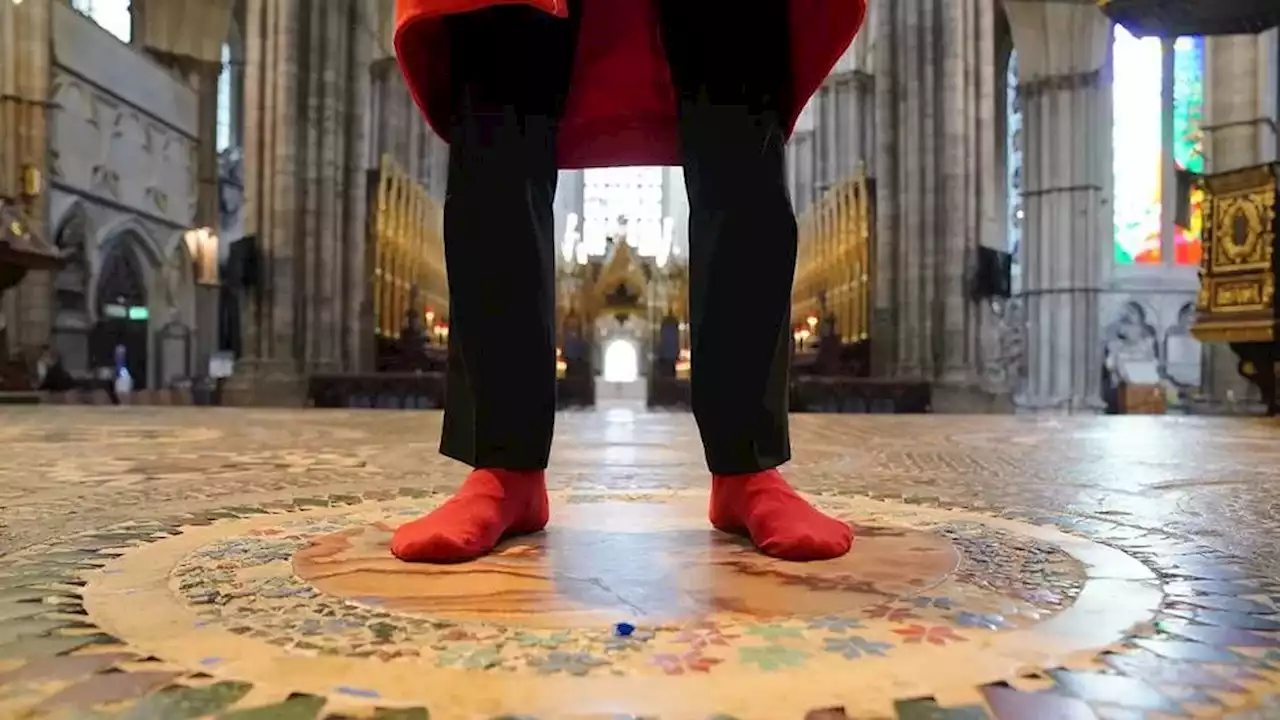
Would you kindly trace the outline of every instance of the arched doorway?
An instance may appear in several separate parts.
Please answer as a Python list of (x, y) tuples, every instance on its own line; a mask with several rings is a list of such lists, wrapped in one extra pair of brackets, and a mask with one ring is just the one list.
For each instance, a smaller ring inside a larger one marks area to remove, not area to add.
[(95, 297), (96, 322), (92, 333), (91, 348), (92, 365), (95, 369), (106, 367), (115, 368), (121, 360), (133, 379), (133, 389), (138, 390), (147, 388), (148, 368), (148, 334), (149, 320), (148, 299), (145, 277), (136, 254), (131, 247), (134, 243), (129, 238), (123, 238), (110, 244), (109, 249), (102, 262)]
[(614, 383), (629, 383), (636, 382), (639, 378), (639, 362), (638, 351), (634, 342), (626, 339), (615, 339), (607, 346), (604, 357), (603, 375), (605, 382)]

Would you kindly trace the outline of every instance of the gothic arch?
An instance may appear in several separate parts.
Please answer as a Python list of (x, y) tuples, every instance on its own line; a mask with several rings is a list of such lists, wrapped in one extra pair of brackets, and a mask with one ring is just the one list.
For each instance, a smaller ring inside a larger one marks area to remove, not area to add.
[(1155, 309), (1145, 299), (1129, 298), (1117, 310), (1106, 326), (1105, 337), (1105, 347), (1108, 354), (1122, 351), (1130, 355), (1141, 355), (1152, 360), (1158, 360), (1160, 356), (1160, 318)]
[(112, 245), (123, 241), (130, 243), (132, 248), (139, 256), (139, 260), (144, 263), (145, 269), (155, 268), (161, 265), (164, 255), (148, 229), (133, 215), (119, 217), (99, 228), (94, 235), (95, 241), (90, 246), (97, 249), (97, 258), (105, 258)]
[(1145, 298), (1129, 297), (1125, 302), (1118, 306), (1107, 326), (1109, 330), (1114, 327), (1128, 323), (1139, 323), (1153, 329), (1157, 327), (1160, 321), (1159, 314), (1155, 308)]
[(146, 252), (147, 241), (131, 229), (127, 229), (113, 236), (101, 246), (101, 252), (93, 289), (94, 312), (101, 313), (103, 306), (110, 304), (125, 303), (129, 306), (146, 307), (150, 296), (150, 284), (151, 268), (147, 267)]
[(147, 388), (150, 339), (149, 304), (154, 266), (154, 247), (139, 230), (124, 223), (123, 229), (111, 235), (99, 247), (99, 261), (95, 274), (91, 298), (94, 322), (90, 337), (90, 363), (93, 368), (117, 367), (118, 349), (124, 349), (124, 359), (136, 389)]

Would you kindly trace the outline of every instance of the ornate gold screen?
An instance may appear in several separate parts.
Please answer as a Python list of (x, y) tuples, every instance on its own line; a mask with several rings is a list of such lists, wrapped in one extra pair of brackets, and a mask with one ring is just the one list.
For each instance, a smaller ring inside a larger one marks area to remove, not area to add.
[(870, 331), (870, 281), (874, 219), (872, 181), (860, 172), (856, 177), (836, 185), (799, 218), (799, 248), (792, 306), (792, 317), (798, 328), (809, 318), (819, 316), (823, 310), (823, 297), (825, 293), (825, 312), (835, 315), (837, 331), (844, 343), (867, 341)]
[(371, 231), (374, 250), (372, 282), (373, 300), (376, 333), (382, 337), (398, 339), (410, 308), (412, 291), (416, 286), (418, 293), (415, 311), (424, 313), (423, 325), (431, 332), (432, 326), (445, 320), (449, 308), (444, 258), (442, 209), (421, 185), (388, 156), (383, 156), (379, 173)]
[(1203, 255), (1197, 309), (1198, 318), (1192, 332), (1201, 340), (1233, 343), (1270, 342), (1275, 339), (1277, 320), (1275, 301), (1276, 202), (1278, 166), (1261, 166), (1205, 177), (1205, 251)]

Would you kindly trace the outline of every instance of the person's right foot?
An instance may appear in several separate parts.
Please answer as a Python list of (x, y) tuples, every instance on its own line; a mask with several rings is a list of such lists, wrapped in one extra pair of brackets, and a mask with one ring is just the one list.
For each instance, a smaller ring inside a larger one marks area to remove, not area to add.
[(489, 553), (504, 538), (538, 532), (546, 526), (549, 514), (544, 471), (516, 471), (496, 469), (477, 469), (472, 471), (454, 496), (432, 512), (397, 529), (391, 541), (391, 551), (399, 559), (410, 562), (453, 563), (471, 560)]

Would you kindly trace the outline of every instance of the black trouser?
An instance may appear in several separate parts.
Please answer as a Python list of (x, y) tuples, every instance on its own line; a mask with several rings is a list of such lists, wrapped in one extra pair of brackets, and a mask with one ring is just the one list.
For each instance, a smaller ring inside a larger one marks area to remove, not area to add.
[[(542, 469), (548, 463), (555, 413), (555, 269), (557, 245), (553, 230), (552, 203), (556, 185), (556, 131), (569, 86), (582, 0), (575, 1), (567, 21), (523, 6), (504, 6), (449, 18), (454, 114), (444, 232), (451, 299), (447, 397), (441, 453), (479, 468)], [(787, 416), (790, 294), (796, 258), (797, 226), (785, 185), (783, 117), (790, 75), (787, 0), (657, 0), (662, 37), (678, 96), (683, 162), (690, 203), (690, 280), (693, 406), (711, 472), (722, 474), (753, 472), (783, 464), (790, 456)]]

